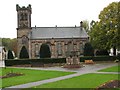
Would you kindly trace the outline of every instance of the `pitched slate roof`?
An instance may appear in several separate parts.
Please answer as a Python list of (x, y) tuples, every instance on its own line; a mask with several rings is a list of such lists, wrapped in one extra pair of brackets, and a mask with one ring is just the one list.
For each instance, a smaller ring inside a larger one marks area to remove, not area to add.
[(32, 39), (44, 39), (59, 38), (88, 38), (88, 36), (86, 32), (83, 28), (79, 27), (32, 27), (31, 38)]

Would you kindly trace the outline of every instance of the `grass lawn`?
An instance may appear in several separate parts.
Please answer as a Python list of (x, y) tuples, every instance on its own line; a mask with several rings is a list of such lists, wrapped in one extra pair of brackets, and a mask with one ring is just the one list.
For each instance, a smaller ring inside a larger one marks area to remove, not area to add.
[(98, 71), (101, 72), (120, 72), (120, 65), (116, 65), (118, 66), (115, 66), (108, 68), (100, 70)]
[(2, 76), (2, 68), (0, 66), (0, 76)]
[[(20, 76), (19, 76), (7, 78), (2, 79), (2, 88), (10, 86), (22, 84), (31, 82), (43, 80), (57, 77), (62, 76), (68, 75), (71, 74), (75, 73), (73, 72), (67, 72), (57, 71), (53, 71), (39, 70), (33, 70), (27, 69), (13, 68), (5, 68), (7, 69), (2, 69), (2, 75), (6, 75), (4, 74), (11, 72), (22, 73), (26, 75)], [(0, 84), (1, 86), (1, 81)]]
[(94, 74), (90, 73), (92, 74), (86, 74), (75, 77), (68, 79), (63, 80), (51, 83), (45, 84), (35, 87), (32, 88), (95, 88), (104, 83), (110, 80), (118, 80), (118, 75), (110, 74)]

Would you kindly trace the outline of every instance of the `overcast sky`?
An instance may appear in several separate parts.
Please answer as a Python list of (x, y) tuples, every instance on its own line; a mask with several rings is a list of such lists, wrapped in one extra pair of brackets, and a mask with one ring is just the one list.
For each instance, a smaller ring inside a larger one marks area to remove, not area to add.
[(120, 0), (1, 0), (0, 3), (0, 37), (11, 38), (16, 38), (17, 36), (16, 30), (17, 26), (17, 19), (16, 4), (18, 4), (21, 6), (28, 6), (28, 4), (31, 4), (32, 6), (32, 16), (31, 23), (32, 21), (32, 26), (33, 28), (36, 24), (37, 27), (54, 27), (56, 24), (59, 28), (59, 26), (75, 26), (75, 25), (79, 26), (79, 22), (83, 20), (88, 20), (90, 23), (92, 19), (93, 20), (97, 21), (98, 20), (98, 16), (100, 12), (101, 11), (102, 11), (104, 7), (108, 6), (111, 2), (118, 1)]

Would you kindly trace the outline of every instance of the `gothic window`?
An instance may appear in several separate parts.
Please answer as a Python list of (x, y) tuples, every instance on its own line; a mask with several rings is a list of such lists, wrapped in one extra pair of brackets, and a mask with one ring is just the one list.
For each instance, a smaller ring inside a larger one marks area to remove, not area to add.
[(22, 39), (22, 44), (27, 44), (28, 40), (29, 39), (25, 36), (23, 36)]
[(77, 48), (77, 45), (75, 43), (74, 45), (74, 49), (76, 52)]
[(73, 46), (72, 42), (69, 42), (67, 47), (67, 51), (71, 52), (73, 50)]
[(66, 54), (66, 56), (70, 56), (70, 54), (73, 48), (72, 42), (68, 42)]
[(24, 20), (24, 16), (22, 12), (20, 15), (20, 20)]
[(21, 13), (20, 16), (20, 20), (27, 20), (27, 13)]
[(61, 56), (62, 54), (62, 45), (59, 41), (59, 43), (57, 43), (57, 50), (58, 56)]
[(84, 46), (83, 43), (80, 43), (80, 53), (83, 53)]
[(27, 20), (27, 13), (25, 13), (24, 16), (24, 20)]
[(39, 49), (38, 44), (35, 44), (35, 56), (38, 57), (39, 55)]

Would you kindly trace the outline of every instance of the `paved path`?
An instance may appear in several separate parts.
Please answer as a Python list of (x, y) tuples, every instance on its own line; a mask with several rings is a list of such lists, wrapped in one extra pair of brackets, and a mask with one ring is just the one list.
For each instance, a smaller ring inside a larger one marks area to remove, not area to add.
[(120, 74), (120, 72), (96, 72), (94, 73), (103, 74)]
[[(14, 86), (8, 87), (9, 89), (12, 88), (12, 89), (15, 88), (28, 88), (40, 85), (47, 83), (53, 82), (61, 80), (70, 78), (84, 74), (91, 73), (97, 73), (95, 72), (100, 73), (96, 71), (102, 69), (109, 67), (117, 65), (117, 63), (103, 63), (101, 64), (88, 65), (84, 65), (86, 66), (81, 68), (75, 69), (70, 69), (59, 67), (55, 67), (41, 68), (24, 68), (27, 69), (44, 70), (50, 70), (65, 71), (69, 71), (73, 72), (73, 71), (77, 73), (69, 75), (68, 75), (55, 78), (45, 80), (34, 82), (29, 83), (25, 84), (18, 85)], [(6, 89), (8, 88), (4, 89), (2, 90), (8, 90)], [(21, 90), (19, 89), (14, 89), (17, 90)], [(115, 72), (114, 74), (116, 74)]]

